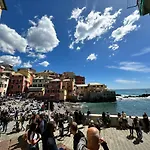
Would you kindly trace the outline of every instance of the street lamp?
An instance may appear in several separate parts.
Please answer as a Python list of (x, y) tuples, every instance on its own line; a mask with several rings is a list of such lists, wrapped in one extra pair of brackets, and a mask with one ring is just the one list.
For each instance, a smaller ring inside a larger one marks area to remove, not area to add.
[(7, 10), (6, 3), (5, 5), (5, 0), (0, 0), (0, 18), (1, 16), (2, 10)]

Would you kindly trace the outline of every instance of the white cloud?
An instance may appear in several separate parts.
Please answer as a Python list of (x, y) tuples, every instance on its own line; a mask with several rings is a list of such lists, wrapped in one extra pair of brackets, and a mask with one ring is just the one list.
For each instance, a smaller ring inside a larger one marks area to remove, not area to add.
[(83, 11), (84, 9), (85, 11), (86, 7), (82, 7), (84, 8), (79, 9), (81, 8), (77, 8), (73, 9), (71, 17), (68, 19), (73, 19), (77, 20), (78, 19), (80, 15)]
[(95, 60), (97, 59), (97, 55), (94, 53), (92, 54), (90, 54), (87, 58), (87, 60), (92, 60), (90, 61)]
[(35, 21), (30, 20), (29, 19), (29, 23), (34, 26), (38, 25), (34, 22)]
[(115, 82), (123, 84), (133, 84), (140, 83), (140, 81), (134, 80), (128, 80), (120, 79), (116, 79)]
[(46, 58), (46, 55), (45, 54), (37, 53), (37, 54), (33, 52), (29, 52), (28, 57), (39, 58), (37, 59), (42, 59)]
[(15, 66), (19, 66), (20, 65), (22, 61), (21, 62), (20, 56), (16, 56), (6, 55), (2, 55), (4, 56), (0, 56), (0, 63), (3, 62), (7, 64), (9, 64)]
[(25, 53), (26, 51), (27, 43), (26, 39), (25, 39), (18, 34), (15, 30), (10, 28), (6, 25), (2, 24), (0, 24), (0, 50), (3, 52), (11, 54), (14, 54), (17, 49), (19, 52), (23, 52)]
[(22, 67), (27, 68), (31, 68), (32, 66), (31, 62), (29, 61), (24, 63), (23, 63)]
[(77, 50), (78, 50), (82, 49), (78, 46), (76, 49)]
[(51, 21), (52, 17), (52, 16), (50, 17), (44, 16), (38, 21), (37, 26), (33, 26), (28, 29), (27, 36), (28, 43), (30, 47), (34, 48), (36, 52), (45, 53), (46, 53), (53, 50), (54, 48), (58, 46), (59, 42), (58, 38), (57, 40), (57, 35), (55, 30), (53, 22)]
[(113, 50), (117, 50), (119, 47), (119, 45), (117, 44), (113, 44), (108, 47), (108, 48)]
[(146, 48), (142, 50), (138, 53), (133, 54), (132, 56), (140, 56), (145, 54), (150, 53), (150, 47), (148, 48)]
[(114, 40), (114, 42), (123, 40), (124, 36), (128, 34), (132, 31), (136, 30), (138, 27), (138, 26), (134, 24), (135, 22), (139, 20), (140, 16), (138, 10), (135, 11), (130, 15), (124, 19), (123, 24), (124, 25), (118, 28), (112, 32), (111, 36)]
[(74, 49), (74, 42), (73, 42), (69, 45), (69, 49)]
[(122, 70), (129, 71), (144, 72), (150, 72), (150, 67), (143, 64), (144, 63), (136, 62), (120, 62), (119, 65), (115, 66), (106, 66), (109, 68), (119, 69)]
[(121, 13), (121, 9), (120, 9), (116, 12), (113, 14), (111, 14), (112, 8), (113, 7), (110, 7), (105, 9), (103, 14), (100, 12), (91, 11), (88, 15), (87, 17), (82, 16), (81, 15), (79, 20), (77, 20), (76, 30), (74, 34), (74, 41), (72, 42), (74, 46), (74, 42), (76, 44), (80, 42), (83, 44), (85, 40), (91, 40), (95, 38), (100, 39), (102, 35), (109, 31), (112, 27), (113, 29), (113, 24), (115, 23), (117, 18)]
[(44, 61), (40, 63), (39, 64), (45, 67), (46, 67), (50, 64), (48, 63), (50, 62)]

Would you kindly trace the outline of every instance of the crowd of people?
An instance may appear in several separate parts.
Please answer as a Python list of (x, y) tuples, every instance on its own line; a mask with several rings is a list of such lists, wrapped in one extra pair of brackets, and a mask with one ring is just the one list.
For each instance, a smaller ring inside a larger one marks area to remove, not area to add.
[(143, 138), (142, 128), (144, 132), (148, 133), (150, 130), (150, 123), (148, 117), (148, 116), (144, 111), (143, 118), (144, 119), (139, 119), (138, 116), (137, 116), (133, 118), (131, 117), (133, 116), (129, 116), (127, 119), (126, 113), (122, 111), (122, 114), (118, 113), (118, 117), (119, 129), (124, 129), (122, 130), (129, 129), (130, 133), (128, 137), (129, 138), (134, 138), (134, 135), (133, 134), (135, 129), (137, 137), (136, 140), (137, 143), (143, 142), (142, 138)]
[[(53, 133), (57, 130), (59, 131), (59, 137), (62, 138), (67, 135), (68, 136), (73, 135), (73, 150), (98, 150), (101, 145), (104, 150), (108, 150), (109, 149), (106, 141), (102, 138), (100, 138), (100, 132), (102, 127), (106, 128), (111, 126), (111, 118), (109, 112), (103, 112), (102, 117), (98, 118), (96, 122), (92, 121), (90, 116), (92, 111), (88, 110), (86, 115), (79, 110), (71, 111), (67, 111), (65, 104), (58, 104), (58, 110), (62, 108), (66, 111), (63, 112), (55, 110), (49, 114), (44, 111), (40, 112), (41, 111), (34, 112), (34, 110), (30, 116), (28, 110), (23, 113), (17, 108), (13, 108), (13, 117), (12, 119), (10, 115), (12, 111), (12, 109), (10, 106), (7, 110), (5, 109), (0, 109), (0, 126), (2, 126), (2, 132), (5, 133), (7, 132), (7, 127), (9, 122), (13, 120), (16, 122), (12, 130), (16, 132), (25, 131), (24, 138), (27, 144), (27, 150), (39, 150), (39, 141), (42, 141), (42, 150), (58, 150), (56, 142), (56, 138)], [(127, 117), (125, 112), (120, 113), (122, 114), (118, 113), (118, 119), (119, 129), (129, 129), (130, 133), (129, 138), (134, 137), (133, 133), (134, 129), (136, 132), (137, 138), (136, 138), (138, 142), (142, 142), (143, 135), (142, 130), (146, 132), (150, 132), (150, 126), (147, 113), (143, 113), (143, 118), (142, 120), (137, 117), (133, 118), (131, 116)], [(78, 129), (78, 125), (88, 125), (87, 137)], [(61, 150), (67, 148), (62, 145)], [(26, 126), (25, 121), (27, 124)]]

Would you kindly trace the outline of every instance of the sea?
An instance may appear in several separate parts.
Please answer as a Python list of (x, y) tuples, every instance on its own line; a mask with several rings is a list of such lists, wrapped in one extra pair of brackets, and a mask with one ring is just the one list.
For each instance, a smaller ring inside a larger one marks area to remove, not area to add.
[(82, 103), (81, 105), (83, 112), (85, 112), (86, 113), (89, 108), (91, 112), (91, 113), (96, 114), (100, 114), (103, 112), (108, 112), (111, 114), (116, 114), (119, 112), (121, 113), (122, 111), (126, 112), (127, 115), (138, 116), (142, 116), (145, 111), (150, 117), (150, 97), (141, 98), (137, 97), (134, 97), (124, 98), (124, 96), (135, 96), (143, 94), (150, 94), (150, 89), (119, 89), (114, 91), (116, 91), (116, 94), (121, 94), (121, 96), (117, 96), (117, 101), (115, 102), (111, 102), (93, 103)]

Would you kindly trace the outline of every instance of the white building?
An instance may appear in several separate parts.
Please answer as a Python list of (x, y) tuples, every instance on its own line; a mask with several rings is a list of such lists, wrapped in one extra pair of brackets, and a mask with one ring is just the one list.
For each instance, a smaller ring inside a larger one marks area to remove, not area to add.
[(7, 94), (7, 90), (9, 82), (9, 77), (4, 75), (0, 76), (0, 97), (2, 97), (6, 95)]

